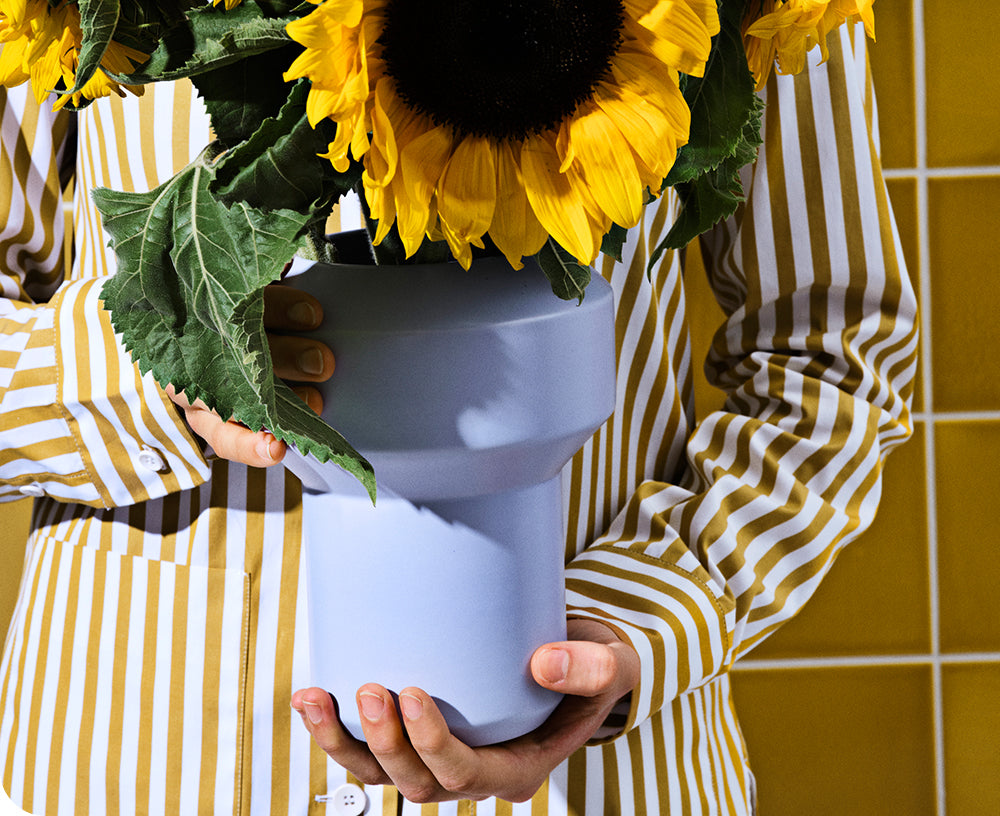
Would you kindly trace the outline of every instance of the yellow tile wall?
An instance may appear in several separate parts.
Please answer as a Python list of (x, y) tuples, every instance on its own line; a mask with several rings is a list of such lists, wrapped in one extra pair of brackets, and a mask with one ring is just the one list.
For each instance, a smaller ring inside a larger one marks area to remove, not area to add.
[(877, 41), (871, 51), (888, 185), (910, 270), (921, 299), (923, 337), (913, 440), (892, 455), (886, 469), (883, 505), (874, 527), (845, 552), (806, 610), (744, 660), (733, 676), (737, 707), (758, 781), (761, 816), (885, 816), (996, 816), (1000, 811), (1000, 614), (997, 609), (1000, 484), (1000, 272), (996, 247), (1000, 245), (1000, 74), (994, 65), (1000, 34), (1000, 7), (975, 0), (876, 0)]
[[(923, 339), (913, 441), (894, 454), (887, 467), (883, 507), (872, 530), (845, 552), (806, 610), (746, 659), (733, 674), (736, 700), (757, 779), (761, 816), (931, 816), (994, 816), (1000, 812), (1000, 616), (997, 612), (997, 508), (1000, 504), (1000, 335), (1000, 276), (996, 259), (1000, 236), (1000, 75), (995, 66), (996, 43), (1000, 41), (1000, 9), (979, 0), (878, 0), (875, 6), (878, 40), (871, 55), (880, 109), (880, 133), (888, 183), (911, 272), (921, 297)], [(0, 629), (12, 605), (28, 507), (24, 502), (0, 507)], [(706, 349), (713, 323), (711, 297), (697, 274), (689, 274), (696, 349)], [(702, 406), (719, 399), (702, 383), (697, 394)]]

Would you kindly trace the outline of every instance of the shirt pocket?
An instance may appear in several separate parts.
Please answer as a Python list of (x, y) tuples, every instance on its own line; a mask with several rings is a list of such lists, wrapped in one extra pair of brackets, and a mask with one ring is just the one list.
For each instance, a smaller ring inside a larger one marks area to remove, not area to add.
[(233, 813), (240, 785), (248, 655), (249, 576), (241, 570), (183, 565), (101, 550), (41, 537), (30, 545), (18, 602), (5, 645), (0, 676), (0, 755), (4, 781), (11, 798), (29, 812), (104, 814), (156, 812)]

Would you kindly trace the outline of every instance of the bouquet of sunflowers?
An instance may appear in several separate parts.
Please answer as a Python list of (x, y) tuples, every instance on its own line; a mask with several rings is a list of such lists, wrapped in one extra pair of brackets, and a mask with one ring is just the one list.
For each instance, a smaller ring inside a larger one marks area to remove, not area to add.
[(263, 292), (295, 254), (334, 261), (322, 229), (332, 208), (347, 191), (357, 190), (368, 222), (374, 260), (396, 262), (454, 259), (467, 269), (477, 253), (501, 253), (515, 269), (534, 256), (560, 297), (581, 298), (598, 252), (619, 256), (626, 230), (638, 222), (643, 205), (673, 186), (681, 203), (679, 218), (652, 256), (683, 245), (735, 209), (742, 198), (738, 170), (756, 157), (762, 107), (757, 93), (775, 64), (782, 73), (802, 70), (807, 52), (850, 16), (860, 16), (873, 37), (872, 0), (284, 0), (167, 0), (0, 0), (0, 85), (30, 82), (39, 101), (51, 94), (57, 107), (80, 108), (99, 96), (141, 92), (146, 83), (190, 78), (208, 108), (216, 138), (191, 165), (160, 187), (142, 195), (99, 190), (95, 197), (119, 260), (119, 271), (103, 288), (114, 325), (142, 370), (254, 428), (263, 427), (323, 461), (334, 460), (374, 489), (370, 468), (342, 437), (317, 418), (272, 373), (262, 322)]

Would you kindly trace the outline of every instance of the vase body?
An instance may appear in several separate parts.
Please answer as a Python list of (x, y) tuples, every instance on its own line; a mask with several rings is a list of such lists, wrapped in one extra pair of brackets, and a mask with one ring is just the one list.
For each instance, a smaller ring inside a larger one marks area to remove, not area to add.
[(324, 303), (325, 327), (315, 334), (333, 349), (338, 369), (323, 387), (324, 419), (340, 431), (374, 466), (380, 494), (374, 508), (358, 482), (338, 469), (289, 450), (285, 464), (303, 479), (308, 602), (313, 682), (337, 697), (341, 719), (355, 737), (364, 738), (354, 700), (357, 687), (374, 681), (395, 692), (417, 685), (435, 698), (454, 734), (472, 746), (498, 742), (528, 732), (547, 719), (560, 697), (534, 684), (527, 663), (539, 644), (565, 639), (564, 534), (560, 471), (568, 460), (608, 417), (614, 406), (614, 309), (610, 286), (596, 275), (581, 306), (555, 298), (543, 273), (531, 262), (516, 272), (502, 258), (477, 259), (468, 273), (455, 263), (418, 266), (316, 265), (288, 281), (313, 293)]

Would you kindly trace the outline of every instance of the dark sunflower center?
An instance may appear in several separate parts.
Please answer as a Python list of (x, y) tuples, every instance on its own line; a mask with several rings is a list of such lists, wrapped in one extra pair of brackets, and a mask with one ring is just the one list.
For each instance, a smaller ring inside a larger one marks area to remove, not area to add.
[(621, 0), (390, 0), (384, 10), (386, 22), (380, 40), (388, 73), (395, 81), (398, 93), (408, 106), (431, 117), (438, 124), (448, 124), (460, 134), (474, 134), (499, 138), (520, 138), (559, 123), (590, 95), (607, 71), (620, 44), (624, 10)]

